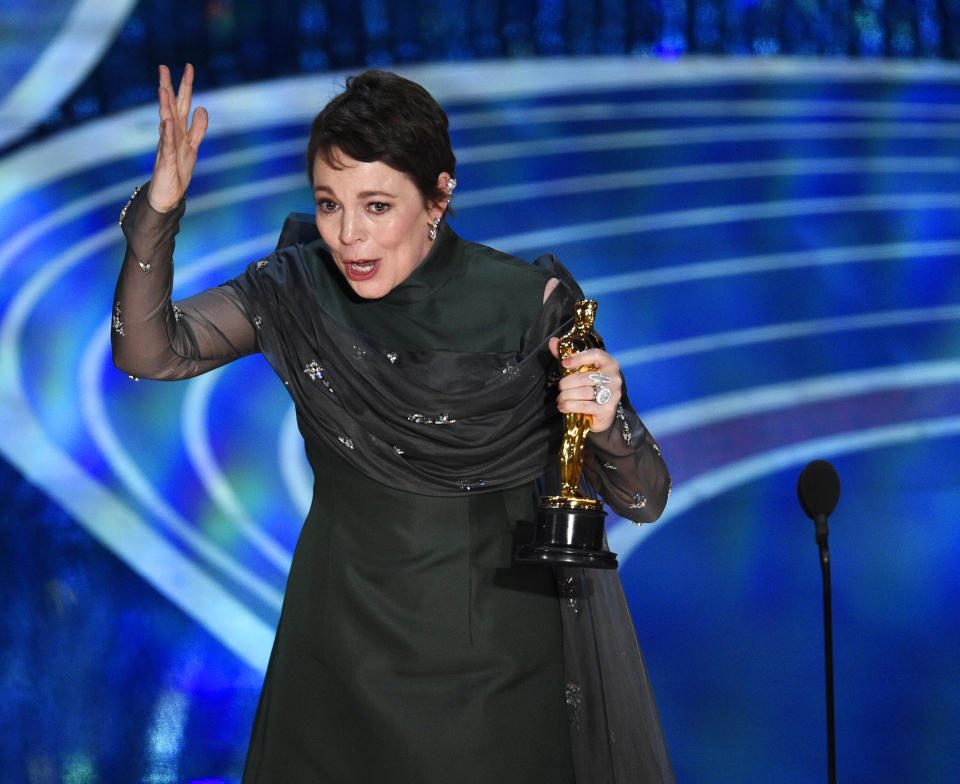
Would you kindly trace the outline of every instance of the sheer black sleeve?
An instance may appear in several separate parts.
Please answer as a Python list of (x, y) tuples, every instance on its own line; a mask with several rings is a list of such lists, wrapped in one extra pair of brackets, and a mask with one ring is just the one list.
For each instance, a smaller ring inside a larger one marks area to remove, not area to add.
[(613, 424), (606, 431), (589, 434), (584, 451), (583, 470), (585, 477), (616, 514), (638, 523), (655, 521), (662, 513), (670, 492), (671, 482), (669, 472), (658, 445), (640, 419), (628, 400), (624, 383), (623, 392)]
[(120, 224), (128, 243), (114, 298), (111, 336), (114, 365), (134, 377), (171, 380), (195, 376), (257, 350), (256, 330), (246, 316), (231, 286), (219, 286), (175, 302), (171, 301), (173, 278), (173, 253), (180, 220), (185, 211), (185, 200), (170, 212), (160, 213), (152, 208), (147, 198), (147, 187), (136, 192), (121, 214)]

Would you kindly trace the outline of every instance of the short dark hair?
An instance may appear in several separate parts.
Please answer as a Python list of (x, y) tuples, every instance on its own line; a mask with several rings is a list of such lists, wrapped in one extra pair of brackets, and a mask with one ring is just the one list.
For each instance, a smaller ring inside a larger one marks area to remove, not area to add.
[(450, 142), (447, 115), (426, 89), (412, 81), (390, 72), (379, 70), (369, 70), (347, 79), (345, 90), (331, 100), (313, 121), (306, 156), (308, 178), (313, 185), (313, 167), (318, 155), (333, 167), (339, 166), (335, 156), (337, 149), (360, 162), (380, 161), (410, 177), (427, 203), (446, 199), (449, 194), (437, 187), (437, 180), (441, 172), (455, 173), (455, 159)]

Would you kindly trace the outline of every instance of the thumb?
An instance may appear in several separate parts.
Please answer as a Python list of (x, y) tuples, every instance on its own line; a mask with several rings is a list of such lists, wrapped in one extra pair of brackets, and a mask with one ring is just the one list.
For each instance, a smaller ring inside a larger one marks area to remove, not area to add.
[(549, 349), (554, 358), (559, 359), (559, 344), (560, 340), (556, 337), (549, 338)]

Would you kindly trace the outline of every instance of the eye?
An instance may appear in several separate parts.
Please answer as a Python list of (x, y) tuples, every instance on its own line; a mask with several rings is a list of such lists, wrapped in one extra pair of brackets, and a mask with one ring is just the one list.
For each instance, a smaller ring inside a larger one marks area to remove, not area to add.
[(389, 210), (390, 206), (388, 203), (380, 201), (374, 201), (369, 204), (368, 207), (370, 211), (379, 214), (383, 213)]
[(317, 200), (317, 211), (324, 214), (329, 214), (335, 212), (338, 207), (337, 203), (330, 199), (321, 198)]

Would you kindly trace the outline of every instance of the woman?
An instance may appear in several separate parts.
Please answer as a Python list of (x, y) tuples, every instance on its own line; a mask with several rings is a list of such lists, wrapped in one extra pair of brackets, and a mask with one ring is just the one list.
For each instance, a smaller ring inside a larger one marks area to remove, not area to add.
[(224, 285), (171, 304), (173, 243), (208, 115), (199, 107), (189, 123), (193, 72), (188, 65), (176, 95), (167, 68), (160, 67), (160, 140), (152, 180), (130, 201), (120, 220), (129, 243), (114, 302), (113, 352), (117, 368), (137, 377), (187, 378), (258, 350), (264, 354), (291, 393), (315, 479), (313, 502), (297, 545), (244, 774), (243, 782), (498, 782), (502, 784), (673, 780), (657, 717), (616, 574), (513, 564), (512, 552), (534, 517), (534, 482), (556, 464), (561, 412), (592, 416), (583, 473), (618, 513), (640, 522), (657, 519), (669, 493), (669, 477), (660, 452), (623, 395), (619, 366), (607, 352), (594, 348), (564, 360), (567, 369), (591, 364), (608, 378), (573, 372), (551, 389), (558, 340), (581, 293), (569, 274), (551, 259), (529, 264), (459, 238), (444, 220), (456, 182), (445, 113), (421, 86), (392, 74), (372, 70), (353, 78), (314, 120), (306, 157), (320, 239), (281, 248)]

